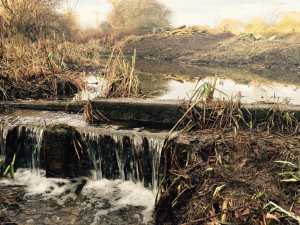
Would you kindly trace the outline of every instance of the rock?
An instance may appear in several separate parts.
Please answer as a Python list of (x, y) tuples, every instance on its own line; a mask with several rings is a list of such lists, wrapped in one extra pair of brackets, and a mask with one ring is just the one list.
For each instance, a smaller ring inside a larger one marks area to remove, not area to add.
[(182, 26), (175, 28), (175, 30), (180, 29), (185, 29), (186, 27), (186, 25), (182, 25)]
[(71, 146), (69, 134), (67, 130), (62, 128), (46, 128), (44, 131), (44, 148), (46, 163), (46, 176), (49, 177), (58, 177), (62, 178), (65, 177), (65, 173), (66, 167), (67, 156)]
[(256, 34), (254, 37), (255, 40), (260, 40), (262, 37), (262, 35), (260, 34)]
[(270, 41), (274, 41), (275, 40), (277, 36), (275, 35), (271, 37), (267, 40)]

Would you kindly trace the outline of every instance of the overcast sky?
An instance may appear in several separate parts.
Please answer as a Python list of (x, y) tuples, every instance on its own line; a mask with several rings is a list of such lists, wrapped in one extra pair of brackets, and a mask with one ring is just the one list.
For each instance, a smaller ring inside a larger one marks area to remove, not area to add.
[[(245, 24), (250, 19), (256, 17), (264, 17), (269, 13), (273, 12), (278, 6), (280, 12), (289, 11), (300, 11), (300, 0), (161, 0), (159, 1), (171, 8), (174, 13), (172, 22), (174, 26), (186, 25), (190, 26), (195, 25), (208, 25), (212, 28), (224, 18), (236, 18), (241, 20)], [(79, 0), (75, 11), (80, 15), (80, 20), (84, 28), (91, 27), (96, 27), (96, 14), (93, 12), (99, 12), (99, 21), (101, 22), (105, 20), (109, 11), (111, 10), (111, 5), (105, 0)]]

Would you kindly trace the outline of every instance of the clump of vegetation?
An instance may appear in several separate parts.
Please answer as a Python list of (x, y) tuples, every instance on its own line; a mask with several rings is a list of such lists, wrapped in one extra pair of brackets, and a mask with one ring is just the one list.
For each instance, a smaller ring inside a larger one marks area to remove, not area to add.
[(0, 100), (8, 100), (32, 98), (42, 98), (51, 100), (59, 96), (71, 96), (86, 86), (83, 71), (101, 68), (103, 64), (100, 57), (101, 52), (105, 51), (107, 47), (102, 47), (107, 41), (99, 32), (87, 33), (87, 38), (80, 30), (80, 26), (75, 13), (70, 9), (66, 9), (62, 11), (57, 11), (63, 2), (59, 0), (33, 1), (29, 0), (11, 1), (1, 1), (0, 8), (1, 13), (0, 20)]
[[(174, 127), (167, 138), (163, 150), (160, 170), (161, 174), (160, 190), (155, 212), (156, 224), (172, 223), (185, 225), (206, 223), (211, 224), (221, 223), (248, 224), (263, 224), (290, 223), (299, 222), (300, 218), (291, 213), (290, 205), (285, 203), (287, 198), (294, 205), (299, 203), (298, 197), (299, 167), (295, 165), (299, 162), (298, 152), (300, 147), (298, 138), (300, 122), (290, 112), (283, 112), (278, 105), (269, 111), (264, 119), (259, 121), (253, 121), (251, 113), (246, 109), (242, 112), (239, 93), (235, 98), (228, 101), (222, 101), (214, 98), (216, 79), (211, 83), (205, 83), (195, 90), (186, 105), (186, 111), (183, 116)], [(278, 188), (278, 176), (288, 178), (280, 181), (289, 185)], [(294, 170), (289, 169), (282, 173), (283, 167), (291, 165)], [(299, 205), (295, 206), (295, 213), (299, 209)], [(244, 118), (245, 110), (248, 115)], [(295, 194), (298, 198), (294, 199)]]
[[(234, 97), (229, 100), (214, 99), (214, 94), (216, 91), (222, 93), (225, 97), (229, 97), (227, 95), (216, 88), (217, 76), (214, 80), (212, 83), (208, 82), (204, 83), (198, 87), (199, 81), (196, 84), (195, 89), (189, 100), (185, 104), (186, 111), (182, 117), (173, 128), (170, 133), (177, 129), (181, 132), (188, 132), (192, 130), (199, 129), (217, 128), (224, 129), (233, 128), (238, 129), (242, 126), (249, 128), (253, 125), (245, 120), (241, 109), (241, 105), (240, 100), (241, 96), (240, 91), (237, 96)], [(248, 116), (252, 117), (251, 116), (250, 111)]]
[(127, 60), (122, 51), (120, 47), (115, 47), (107, 63), (106, 70), (104, 78), (105, 82), (104, 86), (102, 87), (103, 91), (99, 96), (107, 98), (116, 97), (139, 97), (141, 93), (140, 83), (136, 74), (135, 73), (135, 64), (136, 52), (135, 50), (133, 55), (131, 63)]
[(300, 121), (295, 117), (295, 113), (285, 112), (280, 105), (275, 104), (274, 107), (269, 110), (266, 116), (263, 120), (257, 122), (257, 128), (260, 130), (266, 130), (269, 132), (276, 132), (284, 134), (292, 134), (294, 135), (298, 133), (298, 130), (300, 125)]
[(54, 53), (52, 44), (43, 39), (36, 43), (29, 43), (23, 46), (14, 46), (12, 40), (3, 40), (2, 45), (3, 52), (2, 59), (0, 59), (0, 80), (2, 92), (2, 99), (32, 98), (53, 98), (54, 96), (66, 94), (71, 94), (84, 87), (85, 84), (79, 72), (71, 72), (68, 68), (64, 60), (64, 57)]
[(85, 121), (90, 122), (93, 124), (95, 123), (93, 122), (99, 121), (103, 122), (104, 121), (110, 121), (98, 110), (94, 110), (90, 101), (91, 100), (87, 100), (86, 105), (84, 105), (84, 106), (79, 113), (82, 112), (85, 119)]
[(14, 167), (16, 156), (16, 155), (15, 153), (12, 161), (12, 162), (7, 168), (4, 172), (3, 175), (3, 177), (7, 177), (6, 176), (9, 171), (10, 175), (11, 179), (12, 179), (16, 178), (14, 176), (14, 171), (15, 173)]

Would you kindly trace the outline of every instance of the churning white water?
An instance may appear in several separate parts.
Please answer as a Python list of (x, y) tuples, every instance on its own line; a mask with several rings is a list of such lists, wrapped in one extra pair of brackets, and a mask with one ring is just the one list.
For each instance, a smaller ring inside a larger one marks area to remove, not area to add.
[[(85, 180), (85, 183), (80, 192), (77, 191), (79, 186), (82, 184), (82, 179), (68, 179), (46, 178), (45, 175), (45, 171), (41, 171), (40, 176), (33, 173), (28, 169), (19, 169), (15, 174), (15, 180), (1, 180), (0, 184), (5, 185), (20, 185), (25, 186), (26, 193), (24, 198), (32, 204), (40, 204), (39, 201), (53, 201), (65, 208), (68, 208), (67, 202), (71, 200), (74, 202), (78, 211), (82, 211), (89, 212), (93, 216), (91, 224), (99, 224), (101, 218), (119, 210), (124, 209), (129, 206), (141, 207), (140, 212), (133, 216), (140, 217), (142, 222), (146, 224), (150, 220), (152, 211), (154, 206), (155, 194), (152, 190), (144, 188), (140, 183), (134, 183), (130, 181), (118, 180), (110, 180), (104, 179), (95, 181), (91, 180)], [(35, 224), (43, 224), (43, 221), (38, 220)]]
[[(64, 113), (28, 111), (15, 111), (0, 117), (1, 132), (0, 143), (0, 163), (10, 164), (5, 157), (7, 138), (13, 139), (15, 150), (20, 156), (22, 152), (27, 154), (25, 159), (18, 158), (26, 168), (18, 168), (15, 174), (15, 180), (6, 179), (0, 180), (0, 189), (9, 193), (24, 189), (20, 209), (7, 211), (10, 217), (22, 224), (110, 224), (147, 224), (151, 217), (154, 206), (158, 183), (158, 169), (165, 132), (151, 132), (142, 128), (135, 128), (128, 130), (118, 125), (104, 125), (93, 127), (84, 122), (80, 116)], [(45, 125), (64, 123), (75, 125), (84, 142), (92, 168), (90, 177), (82, 177), (69, 179), (47, 178), (43, 165), (43, 132)], [(116, 176), (110, 177), (110, 172), (106, 170), (111, 168)], [(108, 159), (106, 153), (113, 150), (112, 156)], [(114, 162), (115, 168), (111, 166)], [(147, 161), (142, 161), (143, 157)], [(140, 170), (141, 165), (144, 169)]]

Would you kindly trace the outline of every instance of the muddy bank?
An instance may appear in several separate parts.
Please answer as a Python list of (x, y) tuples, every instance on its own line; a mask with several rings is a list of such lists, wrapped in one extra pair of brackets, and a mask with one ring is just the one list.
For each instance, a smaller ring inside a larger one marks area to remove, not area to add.
[(127, 55), (132, 55), (135, 48), (137, 51), (137, 57), (141, 59), (151, 59), (169, 61), (178, 61), (192, 64), (216, 66), (229, 66), (250, 68), (257, 69), (274, 69), (298, 71), (300, 63), (300, 53), (299, 49), (300, 45), (298, 41), (298, 34), (287, 35), (275, 38), (273, 41), (269, 41), (267, 37), (257, 41), (249, 36), (240, 37), (229, 34), (210, 34), (206, 35), (193, 35), (175, 36), (153, 35), (129, 38), (124, 44), (123, 50)]
[[(297, 224), (297, 218), (300, 214), (298, 183), (296, 179), (292, 180), (291, 172), (297, 172), (299, 163), (300, 135), (295, 136), (271, 134), (266, 132), (261, 133), (240, 131), (235, 134), (230, 130), (221, 130), (207, 129), (187, 134), (182, 134), (172, 140), (164, 151), (163, 155), (161, 171), (164, 175), (161, 191), (161, 196), (155, 215), (157, 224), (164, 224), (168, 222), (172, 224), (278, 224)], [(278, 208), (274, 210), (275, 204), (285, 210), (289, 215)], [(295, 167), (288, 163), (277, 162), (282, 161), (293, 163)]]

